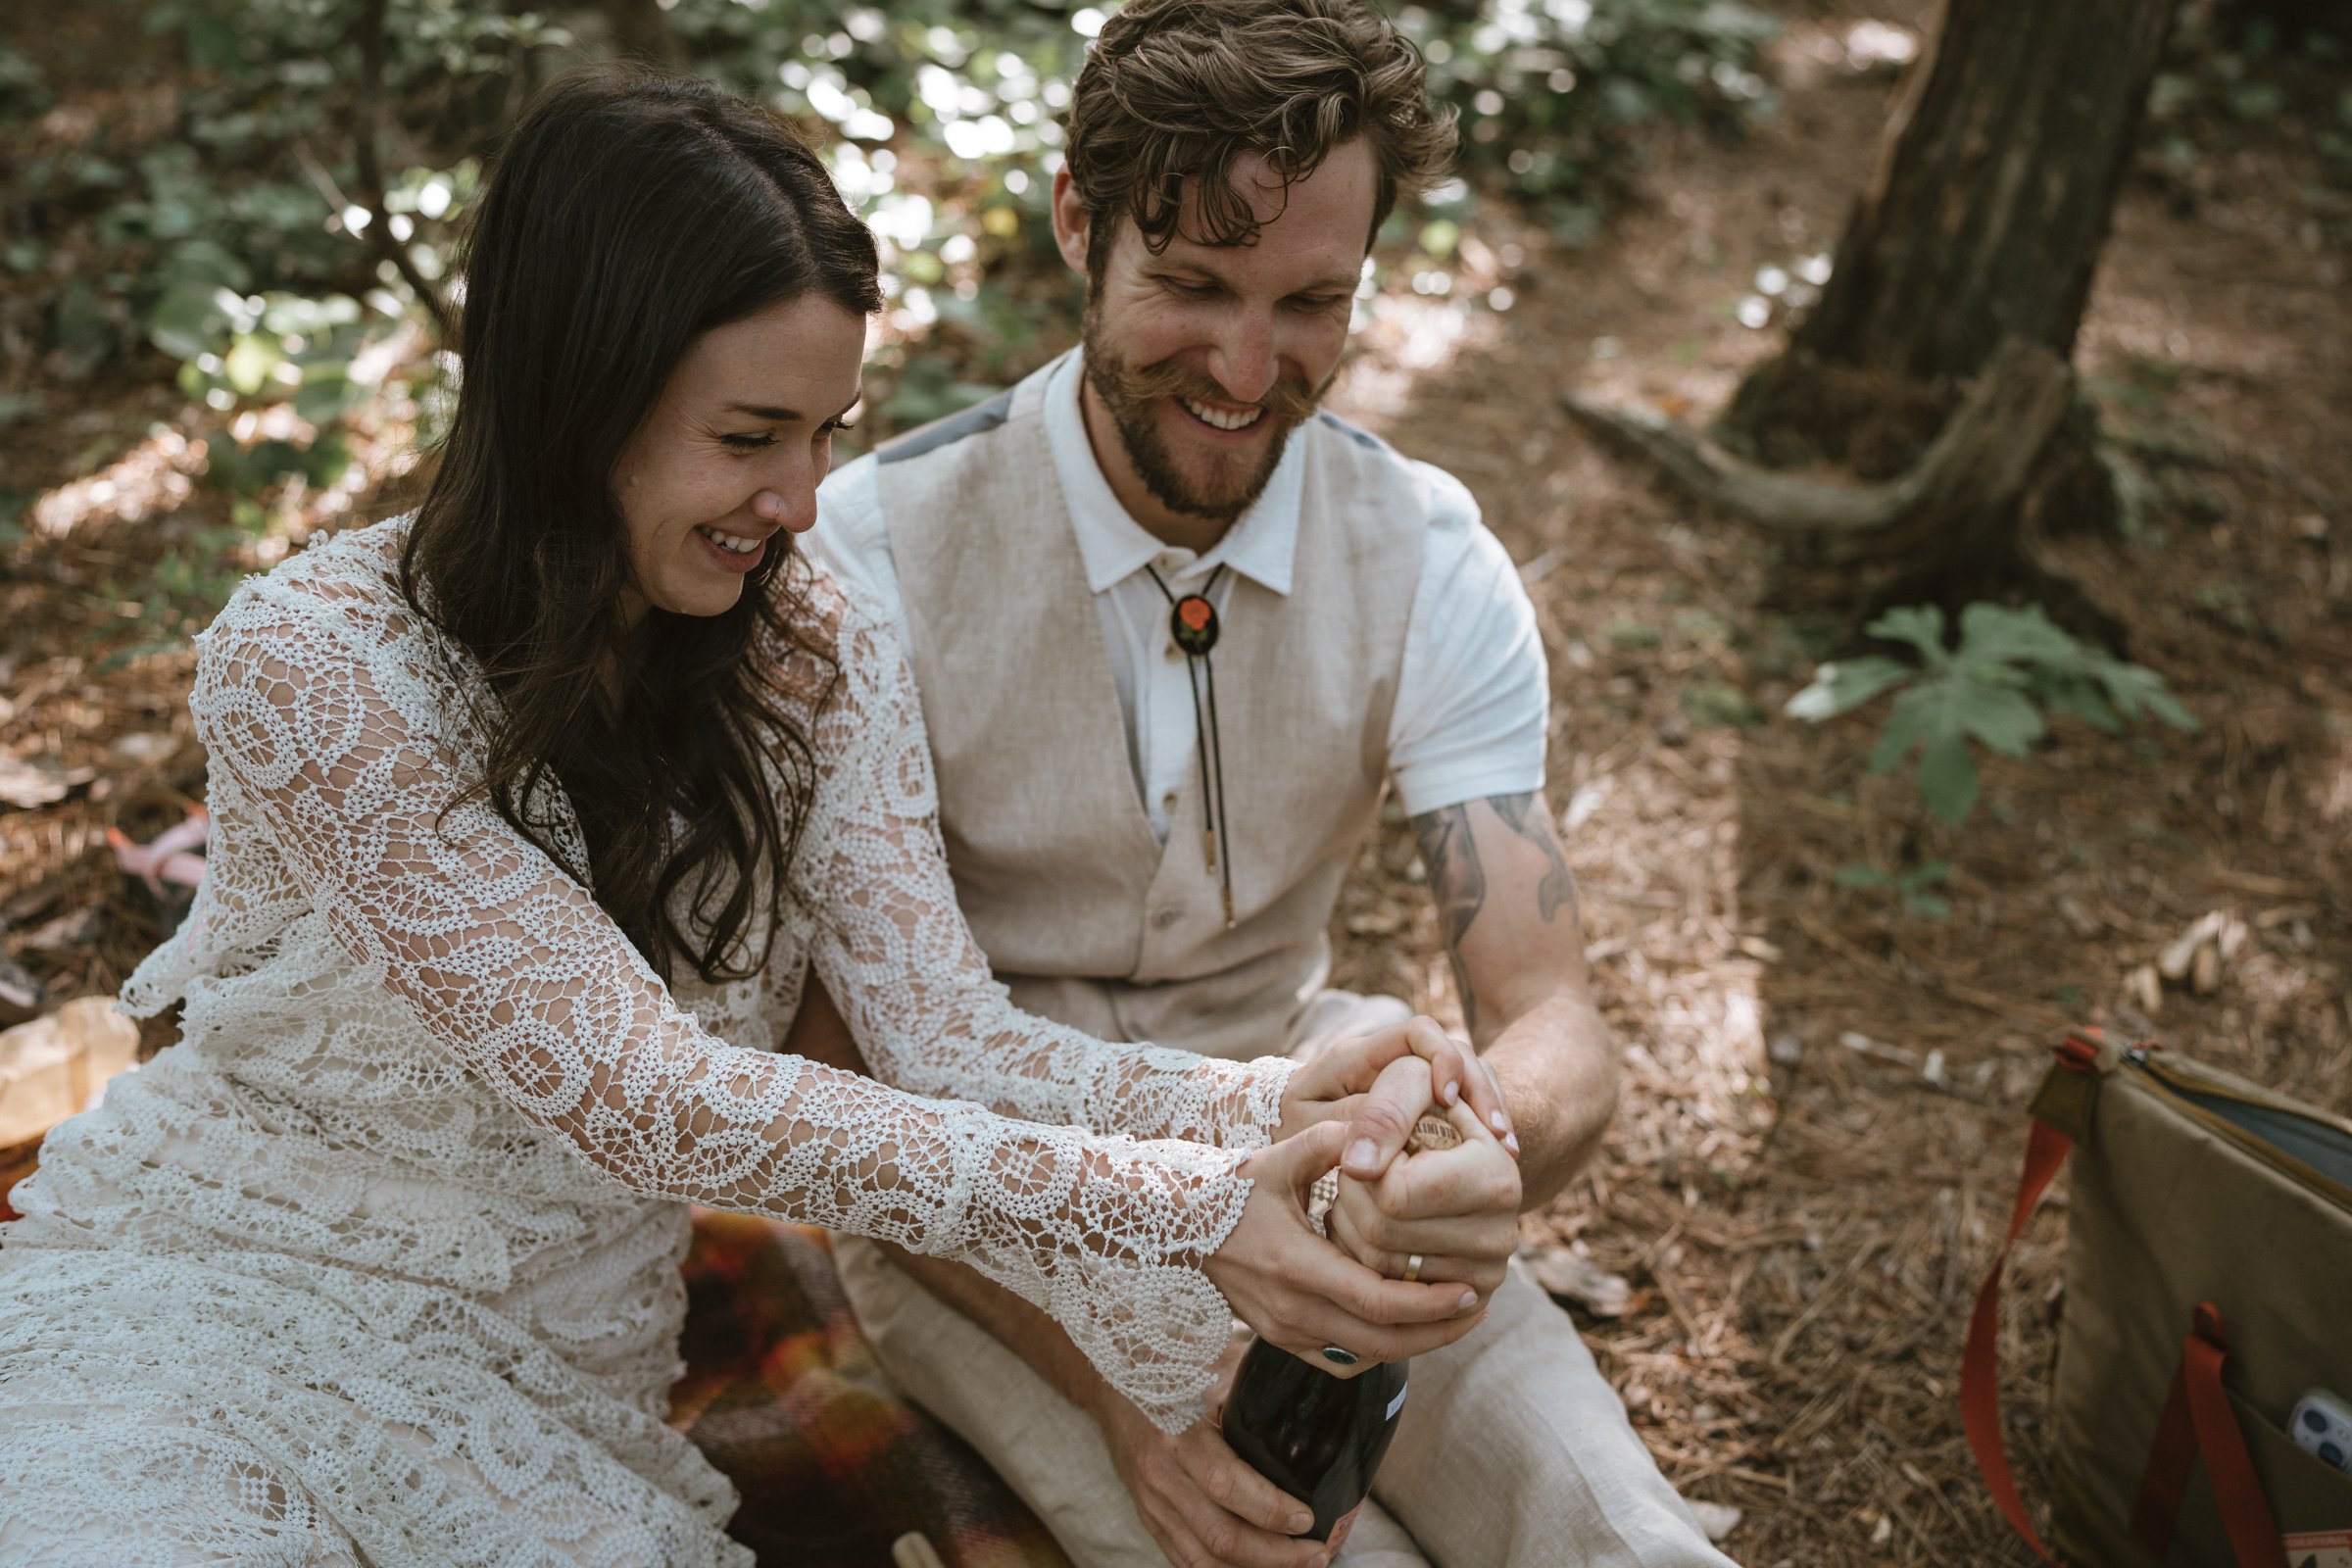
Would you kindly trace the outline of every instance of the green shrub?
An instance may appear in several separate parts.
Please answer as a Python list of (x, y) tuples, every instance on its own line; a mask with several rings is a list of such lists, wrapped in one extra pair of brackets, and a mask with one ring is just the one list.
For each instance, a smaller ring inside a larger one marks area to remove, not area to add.
[(2114, 658), (2053, 625), (2038, 606), (2017, 610), (1981, 602), (1962, 611), (1957, 646), (1947, 647), (1945, 616), (1935, 606), (1890, 610), (1866, 629), (1872, 636), (1908, 646), (1917, 661), (1872, 656), (1821, 664), (1813, 681), (1786, 707), (1790, 715), (1819, 722), (1858, 708), (1902, 687), (1869, 761), (1871, 772), (1885, 775), (1917, 749), (1919, 788), (1931, 811), (1949, 825), (1964, 821), (1980, 797), (1977, 746), (2007, 756), (2022, 756), (2047, 733), (2046, 713), (2069, 713), (2112, 734), (2128, 720), (2151, 715), (2179, 729), (2194, 731), (2198, 723), (2152, 670)]

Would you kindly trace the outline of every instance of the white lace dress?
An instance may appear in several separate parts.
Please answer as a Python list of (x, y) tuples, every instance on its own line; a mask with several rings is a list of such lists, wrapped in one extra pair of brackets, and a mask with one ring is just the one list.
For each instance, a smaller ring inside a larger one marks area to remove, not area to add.
[[(394, 578), (404, 522), (343, 535), (244, 585), (205, 637), (191, 708), (212, 760), (210, 870), (192, 916), (125, 987), (136, 1011), (184, 1000), (183, 1040), (52, 1134), (0, 1240), (0, 1563), (742, 1565), (749, 1555), (723, 1536), (733, 1491), (662, 1419), (677, 1361), (688, 1201), (821, 1224), (965, 1260), (1054, 1315), (1109, 1380), (1171, 1431), (1191, 1417), (1228, 1334), (1228, 1306), (1198, 1266), (1230, 1233), (1249, 1188), (1233, 1167), (1275, 1122), (1288, 1067), (1102, 1044), (1012, 1010), (957, 913), (937, 834), (931, 768), (906, 663), (881, 626), (820, 581), (817, 601), (836, 632), (841, 683), (809, 733), (820, 775), (795, 876), (803, 892), (760, 981), (665, 989), (584, 889), (482, 805), (442, 813), (478, 753), (463, 718), (472, 665), (402, 602)], [(934, 1101), (776, 1054), (812, 961), (882, 1075)], [(567, 849), (578, 831), (560, 798), (544, 806)]]

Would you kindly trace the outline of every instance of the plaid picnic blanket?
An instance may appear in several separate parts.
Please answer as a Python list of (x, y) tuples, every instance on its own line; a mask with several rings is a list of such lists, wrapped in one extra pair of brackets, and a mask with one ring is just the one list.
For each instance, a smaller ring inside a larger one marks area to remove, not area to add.
[(836, 1273), (826, 1231), (697, 1208), (685, 1276), (690, 1303), (681, 1342), (687, 1372), (673, 1389), (670, 1418), (735, 1484), (743, 1499), (729, 1533), (756, 1551), (763, 1568), (892, 1568), (891, 1543), (910, 1531), (925, 1534), (949, 1568), (1069, 1568), (1068, 1560), (1034, 1514), (961, 1439), (895, 1393), (857, 1327)]

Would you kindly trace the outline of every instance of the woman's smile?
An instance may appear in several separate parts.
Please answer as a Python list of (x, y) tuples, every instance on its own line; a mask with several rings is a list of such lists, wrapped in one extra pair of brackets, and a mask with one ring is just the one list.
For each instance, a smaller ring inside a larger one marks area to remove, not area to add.
[(766, 541), (775, 530), (770, 528), (756, 534), (744, 534), (720, 529), (713, 525), (703, 525), (691, 530), (710, 555), (713, 564), (722, 569), (735, 572), (747, 572), (757, 567), (764, 558)]

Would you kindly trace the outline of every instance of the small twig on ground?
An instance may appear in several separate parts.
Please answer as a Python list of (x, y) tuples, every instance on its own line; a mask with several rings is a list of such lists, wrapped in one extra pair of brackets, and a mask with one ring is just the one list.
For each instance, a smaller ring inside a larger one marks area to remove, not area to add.
[(1787, 1369), (1787, 1353), (1800, 1335), (1876, 1254), (1887, 1245), (1889, 1239), (1880, 1236), (1867, 1241), (1847, 1262), (1818, 1290), (1803, 1311), (1792, 1321), (1776, 1342), (1768, 1358), (1775, 1367)]
[(1936, 1302), (1909, 1334), (1884, 1354), (1886, 1360), (1901, 1360), (1912, 1354), (1931, 1337), (1946, 1316), (1957, 1295), (1959, 1276), (1959, 1205), (1948, 1188), (1938, 1194), (1938, 1204), (1943, 1220), (1943, 1252), (1941, 1276)]

